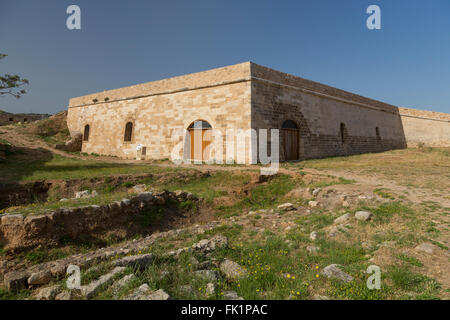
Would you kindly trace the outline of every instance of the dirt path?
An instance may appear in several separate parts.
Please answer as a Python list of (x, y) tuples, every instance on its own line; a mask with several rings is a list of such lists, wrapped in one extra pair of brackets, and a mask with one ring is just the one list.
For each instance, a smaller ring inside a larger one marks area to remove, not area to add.
[[(438, 202), (442, 207), (450, 207), (450, 200), (445, 197), (449, 194), (444, 194), (437, 196), (435, 192), (424, 188), (408, 187), (400, 185), (394, 181), (385, 179), (379, 176), (370, 176), (347, 171), (327, 170), (319, 170), (308, 168), (304, 168), (303, 171), (313, 174), (327, 174), (347, 179), (351, 179), (357, 181), (357, 183), (367, 185), (376, 188), (382, 188), (391, 190), (394, 192), (404, 196), (412, 202), (417, 203), (428, 201)], [(413, 188), (413, 192), (411, 192)]]

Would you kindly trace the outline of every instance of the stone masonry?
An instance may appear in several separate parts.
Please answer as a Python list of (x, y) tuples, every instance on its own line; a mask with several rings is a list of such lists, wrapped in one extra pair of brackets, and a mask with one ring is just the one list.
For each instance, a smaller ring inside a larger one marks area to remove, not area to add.
[[(221, 149), (217, 147), (225, 138), (226, 130), (280, 129), (286, 120), (291, 120), (298, 127), (298, 159), (305, 159), (383, 151), (393, 149), (405, 148), (410, 141), (423, 139), (425, 143), (433, 141), (435, 145), (449, 143), (449, 117), (440, 116), (438, 129), (435, 125), (439, 117), (427, 113), (427, 117), (411, 117), (412, 109), (400, 109), (391, 105), (258, 65), (250, 62), (102, 92), (71, 99), (69, 105), (67, 123), (72, 135), (85, 132), (85, 127), (89, 125), (89, 137), (83, 141), (82, 152), (134, 159), (137, 155), (136, 147), (141, 144), (146, 150), (144, 159), (169, 159), (175, 147), (177, 157), (189, 158), (189, 147), (187, 134), (178, 130), (185, 130), (196, 120), (207, 121), (213, 129), (219, 129), (223, 136), (212, 143), (216, 158), (221, 151), (225, 158), (226, 148)], [(251, 144), (248, 136), (245, 144), (236, 142), (233, 150), (229, 153), (235, 161), (239, 155), (245, 155), (245, 162), (249, 163), (252, 156), (257, 153), (257, 144)], [(130, 122), (134, 125), (130, 141), (124, 141), (125, 127)], [(280, 149), (284, 148), (285, 142), (280, 134)], [(282, 150), (279, 155), (284, 161)]]

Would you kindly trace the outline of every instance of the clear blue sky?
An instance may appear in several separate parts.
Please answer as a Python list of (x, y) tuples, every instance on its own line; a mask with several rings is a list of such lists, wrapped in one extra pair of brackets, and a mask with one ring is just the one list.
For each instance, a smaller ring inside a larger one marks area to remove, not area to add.
[[(396, 105), (450, 113), (450, 0), (333, 0), (258, 1), (232, 0), (220, 1), (208, 0), (114, 1), (44, 0), (40, 1), (0, 0), (0, 52), (10, 55), (0, 62), (0, 73), (16, 73), (30, 80), (27, 94), (18, 100), (12, 97), (0, 97), (0, 109), (12, 112), (27, 112), (52, 113), (66, 109), (69, 98), (96, 92), (242, 62), (250, 61)], [(382, 12), (382, 30), (372, 32), (366, 28), (366, 8), (371, 4), (380, 5)], [(71, 31), (66, 28), (66, 9), (71, 3), (81, 6), (82, 31)]]

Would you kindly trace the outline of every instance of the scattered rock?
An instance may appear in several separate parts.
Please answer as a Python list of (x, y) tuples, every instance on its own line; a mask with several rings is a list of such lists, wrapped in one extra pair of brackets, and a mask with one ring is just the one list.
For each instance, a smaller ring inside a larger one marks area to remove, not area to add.
[(144, 184), (140, 184), (133, 186), (129, 191), (129, 193), (142, 193), (146, 191), (147, 186)]
[(228, 238), (222, 235), (216, 235), (210, 239), (204, 239), (200, 241), (192, 246), (193, 249), (198, 250), (205, 253), (208, 252), (212, 251), (219, 248), (226, 248), (228, 245)]
[(205, 279), (205, 280), (214, 282), (219, 280), (219, 275), (218, 271), (214, 270), (199, 270), (194, 273), (199, 277)]
[(418, 251), (420, 251), (425, 252), (431, 254), (432, 254), (437, 247), (431, 243), (423, 243), (419, 245), (414, 248)]
[(200, 270), (204, 270), (213, 268), (215, 266), (213, 262), (211, 261), (205, 261), (197, 264), (197, 269)]
[(169, 294), (167, 294), (164, 290), (160, 289), (156, 291), (155, 291), (148, 296), (148, 300), (169, 300), (170, 298)]
[(28, 277), (31, 275), (26, 272), (20, 271), (11, 271), (13, 272), (9, 272), (4, 275), (4, 284), (9, 291), (14, 290), (19, 290), (25, 288), (26, 288), (27, 282)]
[(130, 295), (125, 298), (125, 300), (167, 300), (171, 297), (162, 289), (152, 292), (149, 287), (148, 284), (143, 284), (138, 288)]
[(72, 296), (70, 292), (71, 291), (64, 291), (60, 293), (55, 296), (55, 300), (71, 300)]
[(152, 264), (154, 259), (153, 255), (150, 253), (151, 254), (147, 254), (139, 255), (129, 256), (113, 261), (113, 265), (117, 267), (135, 267), (144, 268)]
[(98, 195), (97, 191), (93, 190), (92, 192), (88, 190), (82, 190), (84, 191), (79, 191), (75, 193), (75, 198), (79, 199), (80, 198), (90, 198), (98, 196)]
[(350, 220), (352, 216), (350, 213), (347, 213), (335, 219), (334, 222), (336, 224), (341, 224), (346, 222)]
[(179, 287), (179, 291), (183, 294), (188, 295), (192, 295), (194, 292), (194, 290), (192, 286), (190, 285), (183, 285)]
[(192, 248), (186, 247), (185, 248), (181, 248), (175, 251), (171, 251), (168, 253), (166, 254), (169, 256), (175, 256), (173, 257), (177, 258), (183, 253), (187, 253), (192, 252)]
[(224, 292), (223, 293), (223, 299), (226, 300), (245, 300), (242, 297), (238, 296), (238, 294), (234, 291), (226, 291)]
[(237, 263), (233, 261), (226, 259), (220, 264), (220, 269), (228, 279), (231, 279), (236, 280), (241, 279), (247, 276), (247, 271), (244, 269)]
[(320, 192), (322, 189), (320, 188), (315, 188), (314, 190), (313, 188), (312, 195), (315, 197), (317, 197)]
[(111, 288), (114, 293), (116, 293), (126, 286), (129, 283), (136, 278), (134, 274), (128, 274), (130, 275), (126, 275), (122, 278), (116, 282), (111, 286)]
[(288, 211), (295, 210), (295, 208), (293, 204), (291, 203), (285, 203), (283, 204), (282, 204), (277, 207), (278, 209)]
[(310, 238), (313, 242), (314, 241), (317, 239), (318, 233), (316, 231), (312, 231), (310, 234)]
[(317, 201), (309, 201), (308, 203), (309, 207), (313, 208), (318, 206), (319, 204), (319, 202)]
[(362, 221), (366, 221), (370, 220), (373, 214), (371, 212), (365, 211), (357, 211), (355, 214), (355, 218), (358, 220)]
[(310, 254), (314, 254), (318, 252), (320, 249), (320, 247), (314, 246), (307, 246), (306, 249)]
[(65, 202), (69, 200), (67, 198), (63, 198), (58, 201), (63, 202)]
[(38, 300), (54, 300), (57, 295), (61, 292), (62, 288), (60, 285), (56, 285), (54, 286), (42, 288), (36, 293), (35, 298)]
[(31, 274), (27, 281), (29, 285), (40, 285), (49, 283), (52, 279), (52, 276), (50, 270), (44, 270)]
[(125, 267), (117, 267), (112, 270), (112, 271), (105, 275), (102, 275), (99, 279), (92, 282), (87, 285), (81, 287), (81, 293), (88, 299), (89, 299), (94, 296), (99, 288), (103, 285), (110, 281), (116, 274), (125, 270)]
[(342, 203), (342, 207), (346, 208), (350, 207), (350, 205), (348, 201), (346, 200), (345, 199)]
[(154, 197), (152, 192), (141, 192), (143, 193), (139, 193), (135, 198), (135, 201), (142, 202), (148, 202), (152, 201), (155, 197)]
[(126, 297), (125, 296), (125, 300), (146, 300), (147, 296), (151, 291), (150, 286), (149, 288), (148, 284), (144, 284), (139, 287), (131, 294)]
[(211, 282), (206, 285), (206, 295), (209, 296), (214, 295), (215, 293), (215, 287), (214, 283), (211, 283)]
[(332, 264), (322, 269), (321, 274), (329, 278), (334, 278), (342, 281), (346, 283), (349, 282), (353, 281), (354, 278), (340, 269), (338, 264)]

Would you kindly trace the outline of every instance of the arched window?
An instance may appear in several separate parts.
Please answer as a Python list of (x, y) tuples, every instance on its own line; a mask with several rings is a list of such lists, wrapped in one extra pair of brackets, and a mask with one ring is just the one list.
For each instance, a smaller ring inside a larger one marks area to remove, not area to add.
[(89, 141), (90, 125), (86, 124), (88, 125), (85, 125), (84, 130), (83, 141)]
[(201, 120), (196, 120), (187, 128), (190, 129), (210, 129), (212, 128), (210, 124), (208, 122)]
[(377, 127), (375, 128), (376, 134), (376, 138), (378, 143), (381, 142), (381, 139), (379, 127)]
[(340, 133), (341, 143), (345, 143), (346, 141), (347, 131), (346, 127), (344, 123), (340, 123)]
[(282, 129), (298, 129), (298, 127), (296, 123), (294, 121), (290, 120), (285, 120), (287, 121), (284, 121), (282, 125)]
[(130, 142), (132, 141), (133, 123), (131, 122), (127, 122), (125, 128), (124, 141), (126, 142)]

